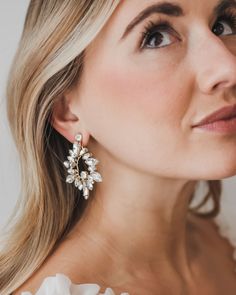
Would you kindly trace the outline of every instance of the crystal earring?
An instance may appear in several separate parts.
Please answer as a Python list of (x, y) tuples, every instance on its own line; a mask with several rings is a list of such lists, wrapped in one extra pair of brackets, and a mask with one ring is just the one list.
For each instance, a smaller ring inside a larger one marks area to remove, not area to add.
[[(102, 178), (100, 174), (96, 170), (96, 165), (100, 162), (93, 157), (92, 153), (88, 152), (87, 148), (82, 146), (82, 134), (78, 133), (75, 137), (75, 141), (76, 140), (73, 144), (73, 150), (70, 149), (69, 152), (70, 155), (66, 158), (69, 160), (64, 162), (64, 166), (68, 169), (67, 171), (69, 174), (66, 179), (66, 183), (73, 183), (79, 190), (83, 190), (83, 197), (87, 200), (89, 197), (89, 190), (93, 190), (94, 181), (98, 182), (102, 182)], [(88, 167), (88, 171), (79, 171), (79, 160), (82, 159)]]

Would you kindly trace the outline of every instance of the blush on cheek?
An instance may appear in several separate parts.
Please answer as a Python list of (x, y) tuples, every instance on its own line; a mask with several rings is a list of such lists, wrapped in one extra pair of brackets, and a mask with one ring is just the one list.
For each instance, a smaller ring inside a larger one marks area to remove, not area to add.
[(127, 60), (119, 63), (102, 59), (103, 63), (99, 63), (95, 59), (93, 67), (90, 63), (91, 59), (84, 71), (85, 76), (87, 97), (91, 97), (91, 104), (93, 104), (93, 109), (98, 111), (106, 117), (108, 113), (112, 113), (114, 117), (117, 116), (117, 120), (122, 118), (129, 125), (130, 121), (137, 122), (149, 121), (152, 124), (163, 124), (163, 120), (166, 121), (175, 113), (175, 104), (177, 103), (175, 99), (176, 93), (172, 93), (175, 83), (174, 74), (167, 79), (166, 72), (155, 70), (143, 70)]
[(97, 90), (100, 94), (106, 101), (106, 103), (110, 103), (114, 104), (114, 107), (123, 109), (127, 108), (127, 111), (138, 110), (142, 111), (142, 108), (151, 108), (156, 106), (158, 102), (158, 97), (155, 93), (157, 93), (158, 85), (153, 79), (149, 79), (142, 74), (136, 72), (130, 71), (126, 71), (123, 69), (118, 69), (114, 70), (110, 70), (102, 72), (100, 76), (96, 81), (96, 85)]

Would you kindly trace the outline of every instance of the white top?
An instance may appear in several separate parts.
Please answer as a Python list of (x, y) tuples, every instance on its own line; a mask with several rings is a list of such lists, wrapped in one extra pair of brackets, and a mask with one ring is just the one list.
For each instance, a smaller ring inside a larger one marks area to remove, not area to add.
[[(35, 295), (116, 295), (111, 288), (106, 288), (105, 293), (101, 293), (99, 292), (101, 288), (98, 284), (73, 284), (70, 279), (66, 276), (62, 274), (57, 273), (55, 276), (52, 276), (45, 278), (42, 284), (39, 289), (36, 293)], [(28, 292), (22, 292), (21, 295), (32, 295), (32, 293)], [(129, 293), (125, 292), (124, 292), (120, 294), (123, 295), (129, 295)]]
[[(38, 290), (35, 295), (118, 295), (110, 288), (106, 288), (105, 293), (99, 293), (100, 289), (101, 289), (99, 285), (95, 283), (85, 284), (73, 284), (69, 278), (62, 274), (58, 273), (54, 276), (46, 277)], [(233, 228), (229, 226), (229, 222), (227, 222), (227, 217), (221, 214), (213, 220), (218, 225), (219, 233), (222, 237), (228, 238), (230, 244), (234, 247), (233, 259), (236, 261), (236, 232)], [(21, 293), (21, 295), (32, 295), (32, 293), (26, 291)], [(119, 295), (131, 295), (127, 292), (123, 292)], [(236, 272), (236, 267), (235, 270)]]

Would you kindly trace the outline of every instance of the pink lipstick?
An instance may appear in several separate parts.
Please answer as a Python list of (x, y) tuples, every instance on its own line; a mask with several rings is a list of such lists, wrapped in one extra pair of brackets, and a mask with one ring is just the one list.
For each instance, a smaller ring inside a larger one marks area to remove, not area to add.
[(226, 106), (212, 113), (208, 116), (204, 118), (199, 122), (193, 125), (192, 127), (195, 128), (199, 128), (211, 131), (219, 132), (224, 133), (236, 133), (236, 104), (233, 105), (227, 106)]

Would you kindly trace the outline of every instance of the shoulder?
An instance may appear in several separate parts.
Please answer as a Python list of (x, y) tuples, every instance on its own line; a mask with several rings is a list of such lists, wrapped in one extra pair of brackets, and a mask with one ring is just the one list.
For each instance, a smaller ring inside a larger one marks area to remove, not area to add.
[(201, 240), (208, 249), (210, 252), (214, 252), (217, 254), (221, 253), (223, 254), (232, 256), (232, 254), (235, 250), (232, 244), (231, 245), (230, 236), (227, 230), (225, 229), (229, 228), (229, 226), (224, 219), (214, 218), (207, 219), (199, 217), (195, 217), (196, 232), (201, 238)]

